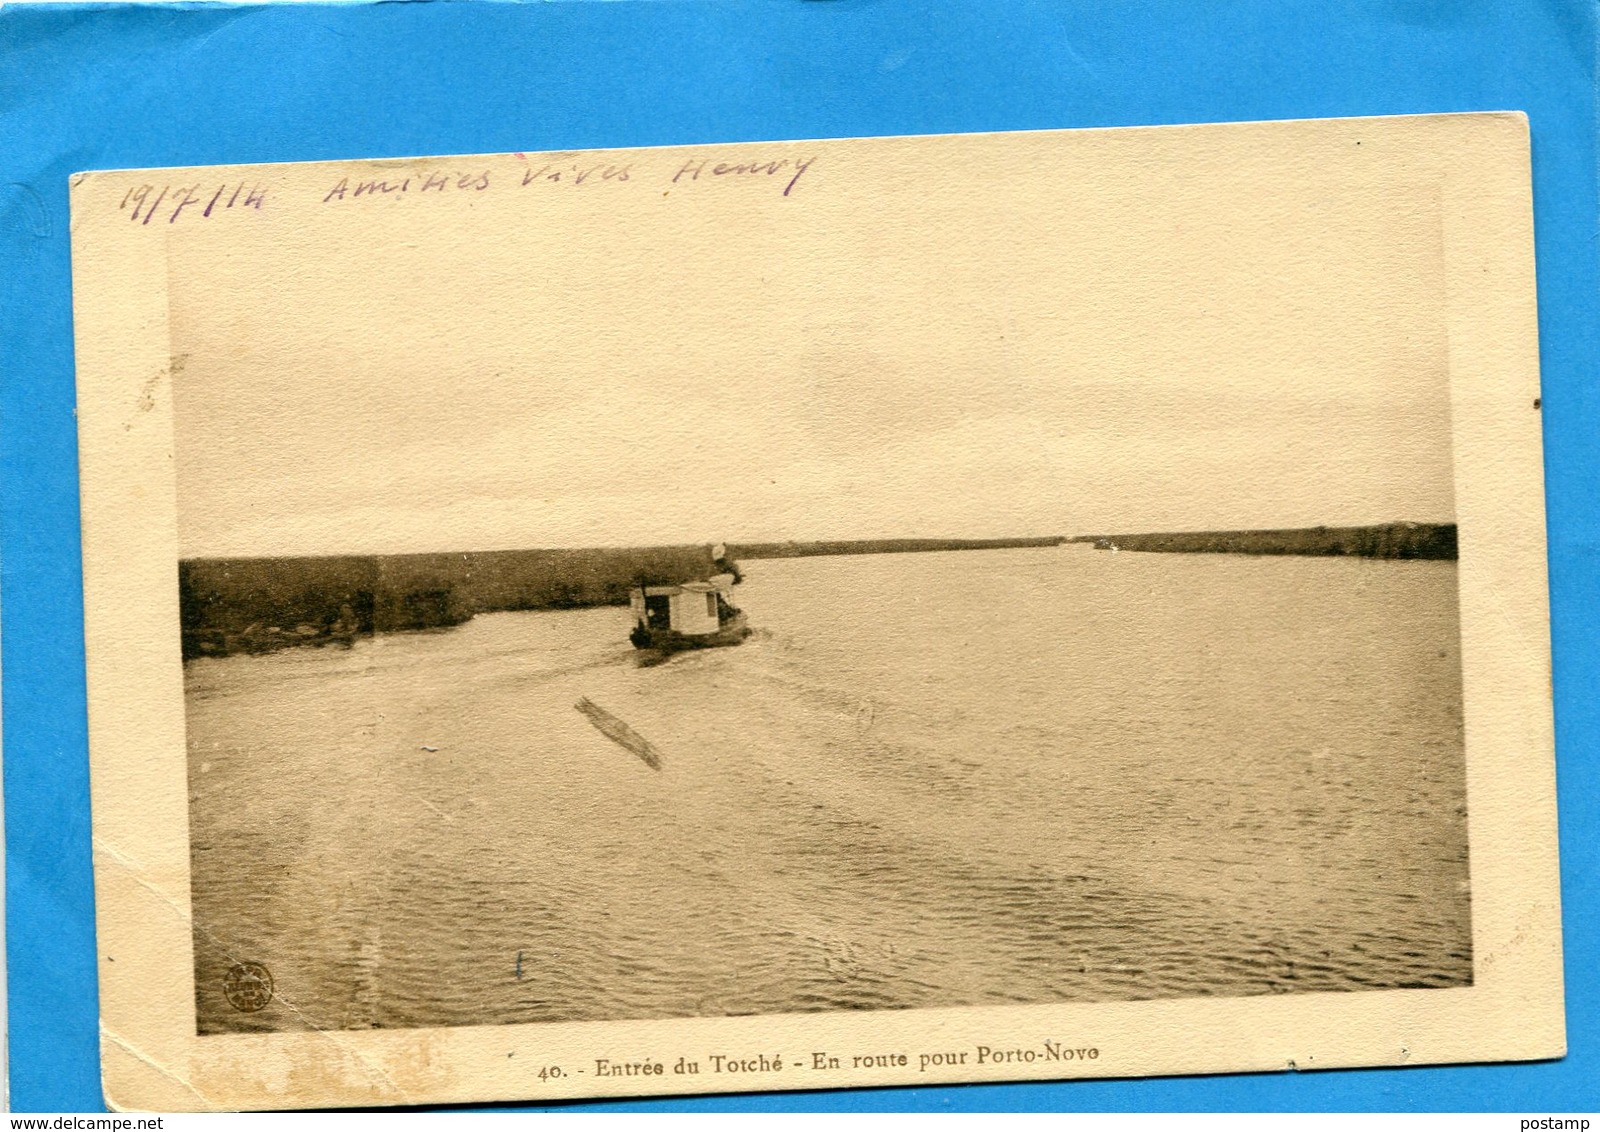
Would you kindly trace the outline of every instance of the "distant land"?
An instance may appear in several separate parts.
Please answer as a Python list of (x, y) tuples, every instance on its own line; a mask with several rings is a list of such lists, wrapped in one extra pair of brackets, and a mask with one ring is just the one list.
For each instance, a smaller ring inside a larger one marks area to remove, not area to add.
[(1098, 548), (1126, 551), (1180, 553), (1223, 553), (1269, 555), (1355, 556), (1376, 558), (1454, 560), (1458, 557), (1456, 525), (1399, 522), (1372, 526), (1125, 534), (1117, 535), (1080, 535), (1066, 541), (1077, 543), (1089, 543)]
[(1066, 540), (1061, 536), (985, 539), (888, 539), (788, 542), (726, 543), (728, 555), (735, 559), (762, 559), (796, 557), (993, 549), (1059, 546)]

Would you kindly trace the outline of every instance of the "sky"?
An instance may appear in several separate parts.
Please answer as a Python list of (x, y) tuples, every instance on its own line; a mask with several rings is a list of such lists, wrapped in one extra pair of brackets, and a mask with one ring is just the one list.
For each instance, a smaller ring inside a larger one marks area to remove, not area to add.
[[(170, 228), (168, 290), (181, 554), (185, 557), (430, 551), (826, 538), (989, 537), (1454, 520), (1441, 224), (1434, 183), (1408, 161), (1404, 131), (1242, 127), (891, 139), (419, 162), (410, 168), (275, 167), (261, 210)], [(346, 178), (415, 179), (404, 193), (327, 196)], [(781, 162), (782, 172), (710, 174), (711, 167)], [(577, 171), (610, 168), (629, 175), (574, 183)], [(441, 170), (453, 184), (423, 196), (417, 185)]]

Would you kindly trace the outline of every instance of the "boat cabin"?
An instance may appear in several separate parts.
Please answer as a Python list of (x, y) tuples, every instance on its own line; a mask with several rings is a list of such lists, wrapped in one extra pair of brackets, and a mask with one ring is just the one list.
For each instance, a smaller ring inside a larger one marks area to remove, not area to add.
[(729, 576), (719, 576), (707, 582), (687, 582), (675, 585), (649, 585), (633, 588), (630, 595), (630, 603), (636, 626), (651, 631), (667, 630), (687, 636), (714, 635), (721, 626), (725, 610), (729, 608), (723, 596), (732, 580)]

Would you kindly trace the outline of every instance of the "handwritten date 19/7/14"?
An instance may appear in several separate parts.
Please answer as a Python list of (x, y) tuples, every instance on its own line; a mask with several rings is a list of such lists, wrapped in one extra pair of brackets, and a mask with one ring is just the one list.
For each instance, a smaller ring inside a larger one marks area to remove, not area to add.
[(206, 185), (182, 186), (143, 184), (128, 190), (120, 205), (133, 222), (148, 225), (155, 216), (167, 223), (176, 223), (180, 217), (209, 219), (231, 209), (261, 209), (265, 198), (265, 191), (259, 186), (241, 182), (210, 186)]

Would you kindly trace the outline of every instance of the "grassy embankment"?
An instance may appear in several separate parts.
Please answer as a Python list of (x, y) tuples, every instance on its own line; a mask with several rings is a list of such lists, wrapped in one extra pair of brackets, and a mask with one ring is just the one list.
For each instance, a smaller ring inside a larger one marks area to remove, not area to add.
[(302, 557), (185, 560), (178, 563), (183, 657), (272, 651), (283, 647), (347, 642), (366, 634), (456, 625), (479, 613), (506, 610), (565, 609), (627, 603), (629, 589), (640, 582), (669, 583), (706, 577), (721, 569), (736, 569), (737, 559), (970, 549), (1060, 544), (1059, 538), (995, 540), (915, 539), (729, 544), (725, 561), (714, 562), (710, 546), (541, 550), (382, 556)]
[(360, 635), (454, 625), (482, 612), (627, 604), (629, 588), (639, 580), (664, 581), (706, 576), (713, 569), (709, 546), (613, 549), (512, 551), (414, 555), (183, 560), (178, 564), (183, 657), (271, 651), (285, 646), (349, 641)]
[(1068, 541), (1093, 544), (1096, 548), (1129, 551), (1180, 553), (1224, 553), (1269, 555), (1355, 556), (1372, 558), (1456, 560), (1457, 556), (1457, 529), (1455, 524), (1432, 524), (1403, 522), (1370, 526), (1230, 531), (1182, 532), (1076, 536)]

